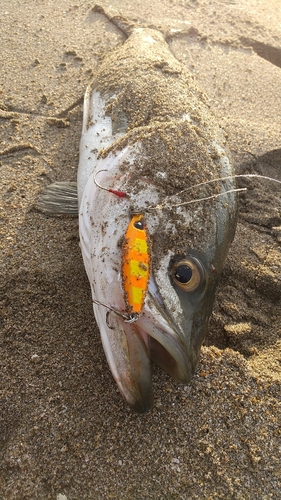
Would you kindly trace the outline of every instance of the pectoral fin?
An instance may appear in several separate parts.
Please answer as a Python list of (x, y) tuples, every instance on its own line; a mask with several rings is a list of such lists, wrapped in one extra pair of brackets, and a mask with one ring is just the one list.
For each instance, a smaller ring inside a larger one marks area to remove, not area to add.
[(78, 216), (78, 207), (77, 186), (77, 182), (55, 182), (55, 183), (48, 185), (40, 196), (35, 205), (36, 209), (46, 214), (53, 215), (61, 215)]

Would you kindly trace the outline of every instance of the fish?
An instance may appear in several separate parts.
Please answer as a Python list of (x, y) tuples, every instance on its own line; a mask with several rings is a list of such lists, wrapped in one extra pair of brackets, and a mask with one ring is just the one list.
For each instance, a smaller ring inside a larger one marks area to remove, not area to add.
[[(108, 363), (121, 393), (131, 408), (141, 413), (150, 409), (153, 403), (152, 362), (158, 365), (177, 381), (188, 383), (195, 371), (201, 346), (207, 331), (216, 289), (229, 248), (234, 236), (237, 217), (237, 197), (233, 166), (224, 134), (209, 106), (209, 102), (188, 71), (172, 54), (162, 33), (152, 28), (138, 27), (133, 29), (127, 40), (104, 58), (85, 94), (82, 132), (77, 183), (78, 187), (79, 224), (81, 250), (92, 293), (94, 312)], [(128, 322), (114, 311), (124, 312), (127, 308), (122, 271), (122, 245), (130, 221), (134, 213), (143, 214), (151, 242), (150, 258), (151, 262), (149, 283), (142, 308), (136, 321)], [(129, 195), (122, 198), (110, 193), (108, 189), (119, 189)], [(197, 203), (184, 204), (200, 198), (216, 197)], [(203, 184), (211, 179), (229, 177), (212, 184)], [(95, 180), (95, 175), (104, 189), (100, 189)]]
[[(206, 335), (215, 297), (215, 293), (236, 227), (238, 198), (233, 164), (224, 133), (210, 107), (208, 100), (186, 67), (173, 56), (164, 36), (157, 28), (136, 26), (130, 29), (127, 40), (104, 57), (85, 92), (77, 185), (80, 244), (83, 259), (91, 290), (94, 313), (107, 361), (113, 376), (124, 399), (133, 410), (143, 414), (153, 406), (153, 362), (180, 383), (189, 383), (196, 369), (201, 347)], [(128, 229), (135, 216), (146, 230), (145, 263), (145, 283), (137, 306), (130, 296), (132, 284), (127, 277), (131, 258), (125, 247), (128, 242)]]

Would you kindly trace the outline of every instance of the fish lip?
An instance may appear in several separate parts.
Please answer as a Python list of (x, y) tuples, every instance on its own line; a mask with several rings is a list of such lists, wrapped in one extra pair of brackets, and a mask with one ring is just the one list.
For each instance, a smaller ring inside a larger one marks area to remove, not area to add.
[(175, 324), (172, 317), (163, 305), (159, 303), (158, 299), (150, 294), (149, 295), (142, 313), (135, 326), (143, 336), (145, 334), (159, 343), (175, 363), (173, 367), (167, 366), (160, 362), (162, 360), (152, 359), (157, 364), (175, 380), (183, 382), (188, 382), (193, 376), (197, 362), (198, 355), (194, 351), (190, 343), (186, 341), (186, 335), (179, 325)]
[(119, 317), (117, 321), (126, 335), (128, 348), (130, 354), (129, 359), (131, 369), (129, 386), (125, 387), (116, 379), (122, 396), (131, 408), (138, 413), (144, 413), (152, 408), (154, 399), (152, 386), (151, 363), (145, 336), (142, 335), (136, 323), (126, 323)]
[(153, 405), (153, 398), (151, 368), (151, 363), (147, 341), (147, 337), (141, 334), (135, 323), (127, 323), (118, 315), (111, 311), (105, 311), (104, 307), (94, 305), (97, 311), (95, 313), (100, 330), (103, 347), (112, 374), (116, 382), (120, 392), (127, 404), (135, 411), (139, 413), (146, 413)]

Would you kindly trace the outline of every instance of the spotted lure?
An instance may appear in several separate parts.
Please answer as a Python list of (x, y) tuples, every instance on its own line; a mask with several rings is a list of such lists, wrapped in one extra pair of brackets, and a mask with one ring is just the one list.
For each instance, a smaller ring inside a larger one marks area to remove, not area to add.
[(122, 251), (122, 277), (125, 296), (126, 309), (129, 315), (138, 319), (142, 309), (147, 291), (150, 274), (150, 258), (149, 237), (146, 225), (142, 214), (135, 214), (132, 218), (128, 226), (125, 236)]

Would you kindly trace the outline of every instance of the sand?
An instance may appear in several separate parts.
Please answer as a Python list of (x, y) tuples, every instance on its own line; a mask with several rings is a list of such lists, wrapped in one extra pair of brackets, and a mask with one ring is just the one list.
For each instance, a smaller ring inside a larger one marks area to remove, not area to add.
[[(1, 318), (1, 483), (0, 498), (4, 500), (179, 499), (281, 499), (281, 428), (280, 424), (281, 334), (281, 187), (266, 181), (242, 181), (249, 191), (240, 197), (240, 211), (238, 227), (218, 291), (209, 331), (197, 371), (190, 385), (178, 385), (155, 366), (154, 371), (155, 404), (152, 411), (144, 415), (136, 415), (123, 402), (107, 365), (92, 310), (90, 291), (78, 244), (78, 221), (74, 218), (51, 218), (35, 211), (33, 203), (44, 186), (56, 180), (75, 180), (82, 122), (82, 95), (103, 55), (124, 41), (125, 36), (101, 14), (94, 12), (90, 1), (2, 0), (0, 8), (1, 30), (1, 97), (0, 112), (1, 136), (0, 158), (1, 178)], [(170, 49), (190, 70), (209, 97), (211, 105), (226, 132), (238, 172), (259, 173), (281, 179), (280, 78), (281, 56), (281, 8), (279, 0), (161, 0), (136, 2), (102, 1), (104, 9), (112, 6), (130, 20), (186, 31), (169, 39)]]

